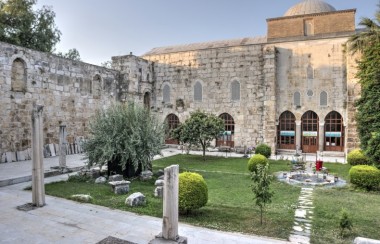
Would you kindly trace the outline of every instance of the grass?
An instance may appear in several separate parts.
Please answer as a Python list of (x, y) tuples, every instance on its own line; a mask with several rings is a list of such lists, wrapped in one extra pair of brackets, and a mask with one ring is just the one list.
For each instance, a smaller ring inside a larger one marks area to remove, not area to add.
[[(180, 171), (187, 171), (198, 172), (205, 178), (209, 191), (209, 200), (206, 206), (187, 216), (180, 216), (180, 221), (200, 226), (227, 231), (234, 231), (252, 234), (262, 235), (284, 239), (288, 238), (293, 225), (293, 217), (299, 194), (300, 188), (274, 181), (271, 186), (275, 194), (271, 203), (267, 207), (263, 226), (260, 226), (259, 208), (254, 205), (253, 194), (250, 188), (251, 180), (247, 168), (248, 159), (238, 158), (207, 157), (204, 162), (202, 156), (190, 155), (178, 155), (154, 161), (153, 166), (154, 171), (173, 164), (180, 164)], [(154, 183), (155, 179), (145, 182), (134, 180), (131, 184), (131, 193), (140, 191), (147, 197), (147, 205), (143, 207), (132, 208), (124, 204), (126, 196), (113, 194), (108, 185), (100, 185), (89, 182), (62, 182), (46, 185), (46, 193), (55, 196), (66, 198), (73, 194), (90, 194), (93, 198), (93, 204), (95, 204), (151, 216), (162, 217), (162, 200), (153, 197)], [(287, 161), (271, 161), (270, 171), (274, 172), (288, 169)]]
[[(380, 224), (380, 193), (366, 192), (347, 187), (345, 188), (335, 189), (317, 188), (314, 193), (314, 197), (313, 201), (315, 209), (314, 208), (313, 229), (311, 239), (311, 243), (353, 243), (354, 238), (358, 236), (374, 239), (380, 239), (380, 234), (379, 230)], [(351, 233), (343, 238), (339, 237), (339, 222), (340, 212), (342, 208), (346, 209), (353, 223), (353, 229)]]
[[(288, 238), (294, 223), (294, 211), (297, 206), (300, 188), (276, 181), (272, 182), (272, 189), (275, 193), (271, 203), (267, 207), (264, 217), (264, 225), (260, 226), (259, 210), (255, 205), (250, 187), (251, 183), (250, 175), (247, 170), (248, 159), (238, 158), (206, 157), (205, 162), (201, 156), (193, 155), (179, 155), (154, 161), (153, 166), (154, 172), (173, 164), (180, 164), (180, 171), (191, 171), (200, 173), (206, 180), (209, 191), (209, 200), (206, 206), (187, 216), (180, 216), (180, 221), (204, 227), (227, 231), (234, 231), (251, 234), (261, 235), (284, 239)], [(351, 243), (356, 236), (361, 236), (369, 238), (380, 239), (378, 229), (380, 225), (380, 193), (371, 193), (347, 187), (343, 188), (316, 188), (313, 195), (314, 213), (312, 226), (311, 243)], [(147, 205), (143, 207), (137, 207), (133, 208), (125, 205), (126, 195), (114, 195), (109, 185), (99, 185), (92, 182), (63, 182), (46, 185), (46, 194), (67, 198), (73, 194), (89, 194), (94, 198), (93, 203), (104, 206), (151, 216), (162, 217), (162, 200), (153, 197), (155, 179), (145, 182), (134, 180), (131, 184), (131, 193), (140, 191), (147, 197)], [(352, 233), (343, 238), (338, 237), (339, 227), (338, 222), (342, 206), (346, 208), (353, 222), (354, 227)], [(347, 181), (350, 165), (333, 163), (323, 163), (330, 173), (336, 174)], [(290, 167), (288, 161), (270, 161), (270, 172), (288, 171)]]

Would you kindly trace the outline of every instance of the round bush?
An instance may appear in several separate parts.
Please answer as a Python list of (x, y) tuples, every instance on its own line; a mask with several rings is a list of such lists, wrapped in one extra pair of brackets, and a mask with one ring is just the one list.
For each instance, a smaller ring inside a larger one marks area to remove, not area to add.
[(249, 159), (248, 164), (248, 169), (251, 173), (252, 172), (256, 171), (258, 163), (264, 165), (270, 162), (269, 161), (269, 160), (264, 156), (260, 154), (255, 154)]
[(193, 210), (198, 209), (206, 205), (208, 198), (208, 190), (207, 185), (205, 181), (201, 175), (196, 173), (186, 172), (179, 174), (179, 211), (182, 213), (187, 213)]
[(380, 189), (380, 170), (373, 166), (363, 165), (358, 165), (352, 167), (349, 172), (350, 180), (351, 183), (363, 188), (368, 189), (366, 190)]
[(366, 165), (370, 164), (370, 161), (368, 157), (364, 155), (362, 151), (360, 149), (356, 149), (352, 151), (347, 155), (347, 162), (351, 165), (355, 166), (356, 165)]
[(260, 154), (266, 157), (267, 158), (269, 158), (271, 154), (271, 149), (268, 145), (264, 144), (260, 144), (256, 147), (255, 152), (255, 154)]

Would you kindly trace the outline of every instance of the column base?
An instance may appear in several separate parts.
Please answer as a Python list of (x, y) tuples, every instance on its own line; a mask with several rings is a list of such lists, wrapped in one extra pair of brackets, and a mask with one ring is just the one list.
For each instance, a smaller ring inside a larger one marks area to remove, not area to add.
[(176, 240), (173, 240), (165, 239), (162, 237), (162, 233), (161, 233), (155, 237), (156, 238), (152, 240), (148, 243), (151, 244), (187, 244), (187, 237), (177, 236)]

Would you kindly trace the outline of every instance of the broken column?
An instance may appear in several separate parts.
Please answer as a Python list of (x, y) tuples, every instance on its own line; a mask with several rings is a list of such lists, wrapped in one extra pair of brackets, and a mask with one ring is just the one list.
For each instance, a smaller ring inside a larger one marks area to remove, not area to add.
[(164, 171), (164, 181), (163, 204), (163, 220), (162, 233), (149, 243), (165, 243), (166, 240), (171, 243), (174, 242), (183, 244), (187, 243), (187, 238), (178, 236), (178, 218), (179, 186), (179, 165), (174, 165), (167, 167)]
[(34, 105), (32, 113), (32, 160), (33, 164), (32, 175), (32, 204), (38, 207), (41, 207), (45, 205), (45, 197), (44, 178), (43, 155), (43, 120), (42, 116), (43, 106), (39, 105)]
[(59, 166), (61, 169), (62, 170), (66, 169), (67, 165), (66, 167), (66, 125), (60, 125), (59, 134), (59, 147), (60, 151), (59, 158)]

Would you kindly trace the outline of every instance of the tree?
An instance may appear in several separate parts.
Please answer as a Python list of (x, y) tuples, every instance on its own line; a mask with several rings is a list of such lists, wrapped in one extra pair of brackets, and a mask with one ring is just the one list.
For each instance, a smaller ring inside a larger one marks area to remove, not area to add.
[(184, 143), (188, 143), (191, 145), (201, 145), (203, 150), (203, 157), (205, 160), (205, 155), (206, 147), (209, 143), (211, 141), (217, 137), (224, 129), (224, 124), (223, 120), (212, 114), (208, 114), (204, 112), (198, 110), (198, 111), (191, 113), (190, 117), (181, 125), (174, 130), (172, 134), (174, 138)]
[(58, 56), (65, 58), (71, 59), (77, 61), (81, 61), (80, 55), (78, 50), (75, 48), (71, 49), (69, 49), (67, 53), (58, 52), (57, 55)]
[(108, 170), (123, 174), (126, 177), (136, 176), (143, 170), (151, 169), (151, 164), (154, 155), (159, 155), (164, 136), (163, 124), (146, 109), (139, 105), (133, 104), (118, 104), (113, 105), (109, 108), (98, 111), (90, 123), (89, 128), (90, 136), (83, 146), (87, 157), (89, 166), (98, 164), (101, 165), (108, 164)]
[(361, 98), (356, 101), (357, 113), (356, 119), (362, 149), (369, 158), (378, 164), (380, 163), (380, 154), (378, 150), (380, 147), (380, 110), (378, 109), (380, 106), (380, 10), (378, 10), (375, 19), (363, 18), (359, 24), (365, 28), (364, 30), (359, 32), (350, 38), (348, 42), (351, 53), (360, 52), (361, 54), (361, 59), (358, 63), (358, 71), (357, 75), (361, 88)]
[(340, 231), (340, 235), (343, 239), (345, 230), (350, 231), (352, 230), (353, 225), (351, 220), (347, 212), (343, 207), (340, 213), (339, 224)]
[(61, 32), (56, 28), (54, 20), (55, 14), (51, 7), (44, 6), (40, 9), (34, 11), (32, 7), (36, 4), (37, 0), (0, 0), (0, 41), (6, 42), (12, 44), (21, 46), (44, 52), (52, 52), (55, 46), (60, 40)]
[(270, 203), (271, 203), (271, 199), (274, 193), (270, 190), (270, 185), (272, 180), (272, 176), (270, 175), (269, 174), (269, 165), (268, 163), (264, 165), (258, 164), (257, 166), (257, 170), (253, 172), (252, 173), (252, 179), (253, 183), (251, 187), (253, 192), (255, 196), (254, 198), (255, 202), (256, 205), (260, 207), (260, 223), (262, 226), (263, 220), (263, 213), (266, 205)]
[(105, 68), (111, 69), (112, 67), (112, 61), (110, 60), (103, 62), (99, 65)]

